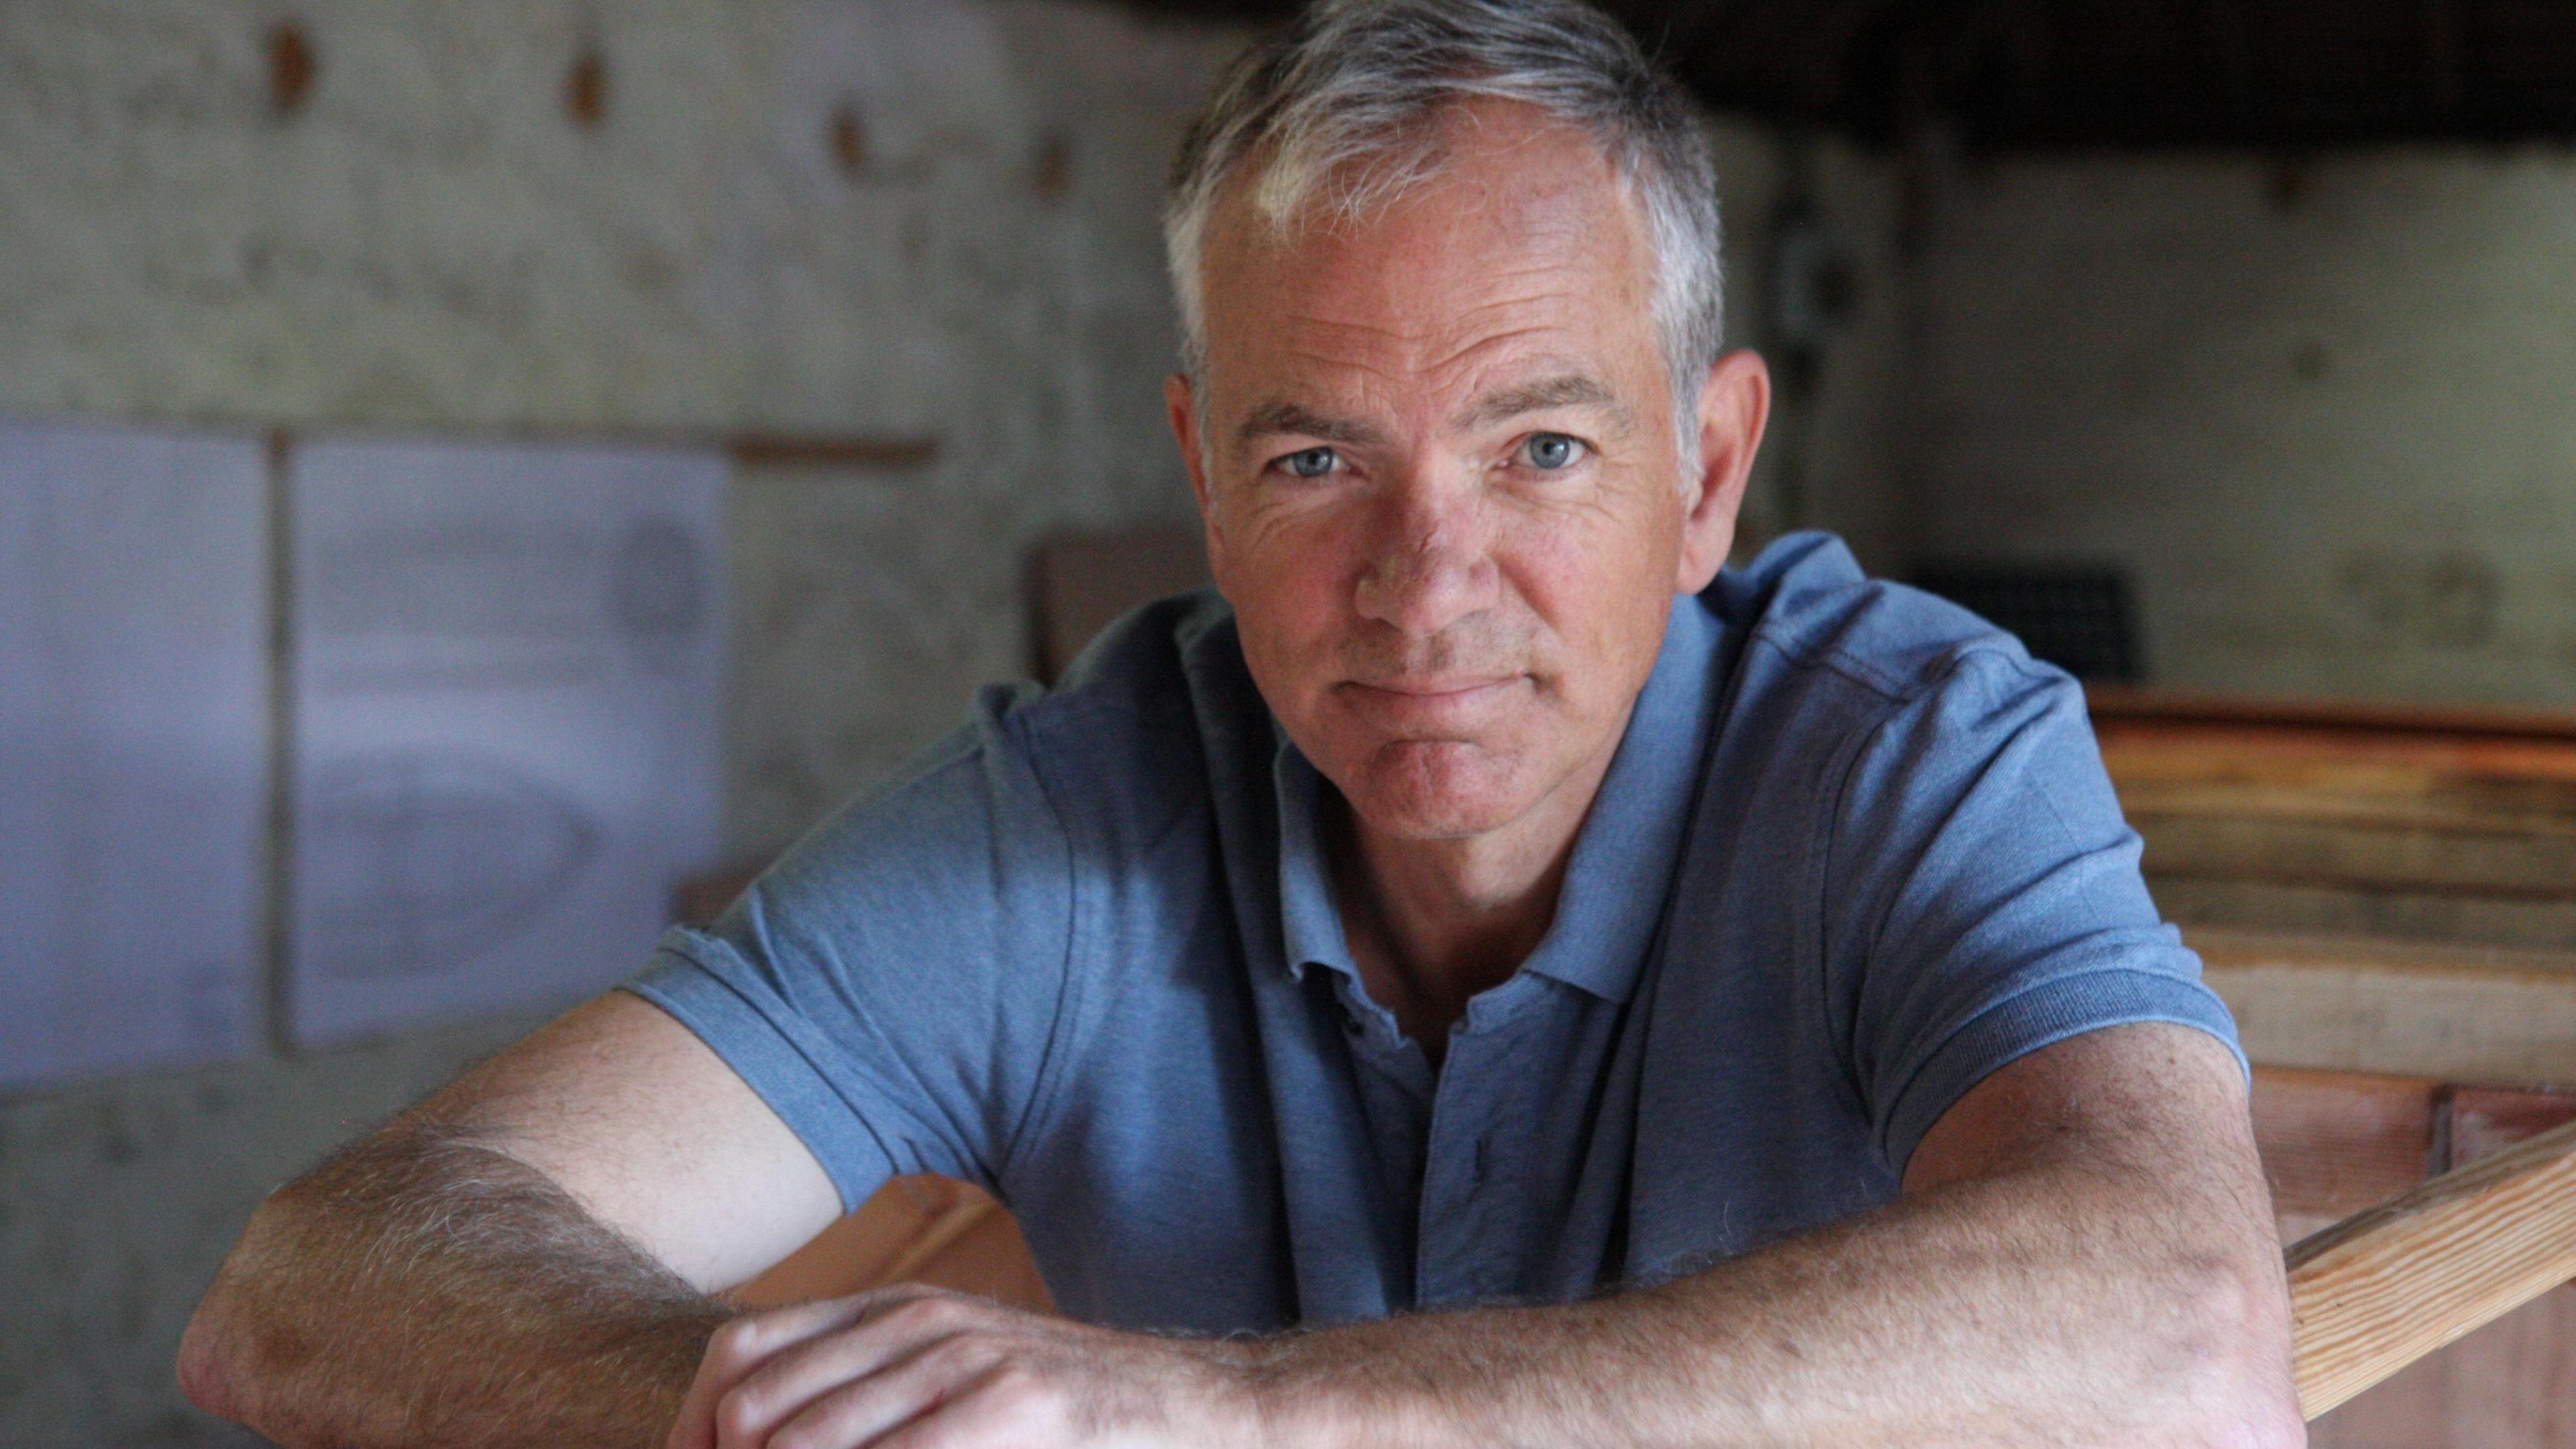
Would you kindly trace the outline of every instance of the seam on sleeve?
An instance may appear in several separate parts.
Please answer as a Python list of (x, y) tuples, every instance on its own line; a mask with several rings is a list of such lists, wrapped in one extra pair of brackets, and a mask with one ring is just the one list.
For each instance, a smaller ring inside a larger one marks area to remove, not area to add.
[(1002, 722), (1012, 735), (1050, 821), (1064, 862), (1064, 943), (1059, 962), (1059, 982), (1056, 1003), (1026, 1101), (1007, 1130), (995, 1168), (997, 1177), (1019, 1167), (1032, 1132), (1054, 1104), (1070, 1050), (1063, 1044), (1079, 1006), (1076, 958), (1081, 904), (1079, 852), (1051, 784), (1020, 719), (1013, 717)]
[(1811, 858), (1817, 863), (1815, 887), (1816, 955), (1812, 976), (1818, 1004), (1818, 1020), (1827, 1025), (1828, 1044), (1856, 1101), (1866, 1104), (1869, 1095), (1862, 1089), (1850, 1030), (1838, 1019), (1832, 986), (1835, 941), (1832, 928), (1835, 881), (1834, 848), (1852, 785), (1872, 744), (1902, 710), (1903, 702), (1883, 699), (1878, 718), (1849, 732), (1840, 749), (1846, 752), (1814, 832)]

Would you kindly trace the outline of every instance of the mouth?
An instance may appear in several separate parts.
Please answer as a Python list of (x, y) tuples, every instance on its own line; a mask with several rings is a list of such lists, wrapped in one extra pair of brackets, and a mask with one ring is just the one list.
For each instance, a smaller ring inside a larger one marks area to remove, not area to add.
[(1370, 723), (1393, 733), (1416, 733), (1472, 725), (1507, 698), (1508, 694), (1526, 681), (1521, 674), (1401, 677), (1364, 681), (1345, 681), (1336, 688), (1350, 709)]
[(1345, 687), (1413, 699), (1430, 700), (1462, 698), (1511, 684), (1520, 677), (1515, 674), (1481, 676), (1443, 676), (1346, 682)]

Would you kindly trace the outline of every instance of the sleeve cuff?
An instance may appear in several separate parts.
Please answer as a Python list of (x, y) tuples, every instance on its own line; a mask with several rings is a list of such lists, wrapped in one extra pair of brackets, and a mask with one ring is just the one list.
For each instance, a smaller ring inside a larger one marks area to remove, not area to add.
[[(890, 1175), (916, 1169), (909, 1163), (921, 1154), (905, 1149), (925, 1138), (881, 1093), (864, 1103), (839, 1076), (850, 1074), (854, 1065), (828, 1045), (805, 1019), (767, 989), (734, 950), (719, 938), (677, 927), (664, 935), (647, 967), (620, 987), (663, 1010), (702, 1039), (781, 1119), (817, 1159), (840, 1194), (844, 1212), (855, 1211)], [(878, 1124), (897, 1134), (891, 1141)]]
[(2226, 1044), (2250, 1083), (2251, 1074), (2226, 1005), (2204, 985), (2162, 971), (2111, 967), (2059, 978), (2005, 999), (1963, 1023), (1919, 1064), (1899, 1093), (1879, 1132), (1881, 1152), (1900, 1179), (1912, 1154), (1934, 1123), (1985, 1077), (2023, 1055), (2093, 1030), (2141, 1022), (2167, 1022), (2198, 1028)]

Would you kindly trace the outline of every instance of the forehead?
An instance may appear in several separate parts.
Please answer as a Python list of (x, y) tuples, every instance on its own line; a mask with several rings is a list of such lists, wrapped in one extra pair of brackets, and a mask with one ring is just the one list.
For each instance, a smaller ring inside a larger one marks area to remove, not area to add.
[(1305, 218), (1279, 229), (1257, 215), (1240, 189), (1221, 199), (1212, 218), (1203, 271), (1204, 314), (1214, 389), (1249, 405), (1250, 395), (1291, 379), (1334, 391), (1389, 386), (1444, 392), (1479, 384), (1520, 362), (1587, 363), (1614, 387), (1654, 354), (1650, 309), (1652, 256), (1635, 204), (1613, 167), (1584, 133), (1517, 102), (1481, 102), (1454, 108), (1441, 119), (1442, 158), (1429, 179), (1355, 223), (1332, 225)]

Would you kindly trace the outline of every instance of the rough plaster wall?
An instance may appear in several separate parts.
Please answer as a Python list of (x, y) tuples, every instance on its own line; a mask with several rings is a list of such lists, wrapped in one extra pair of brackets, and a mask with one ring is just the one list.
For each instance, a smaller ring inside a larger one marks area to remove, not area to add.
[[(1897, 171), (1886, 159), (1837, 143), (1726, 123), (1719, 133), (1730, 272), (1728, 290), (1730, 345), (1756, 348), (1768, 359), (1774, 383), (1773, 413), (1745, 505), (1738, 557), (1783, 531), (1819, 527), (1842, 535), (1871, 572), (1901, 571), (1910, 556), (1897, 485), (1911, 377), (1909, 274), (1899, 248)], [(1822, 268), (1789, 266), (1782, 233), (1801, 226)], [(1792, 328), (1787, 315), (1795, 307), (1816, 319), (1806, 330)]]
[(2258, 692), (2561, 704), (2576, 700), (2576, 346), (2576, 159), (2559, 150), (2425, 150), (2346, 153), (2294, 166), (2230, 157), (2029, 160), (1961, 171), (1943, 189), (1924, 262), (1918, 546), (1941, 558), (2110, 559), (2130, 567), (2140, 590), (2147, 658), (2162, 684)]
[[(758, 857), (955, 719), (975, 683), (1024, 670), (1021, 558), (1049, 528), (1180, 513), (1187, 497), (1159, 417), (1170, 324), (1153, 221), (1159, 176), (1186, 116), (1239, 36), (1147, 26), (1114, 9), (1032, 0), (459, 5), (362, 0), (302, 10), (319, 68), (303, 108), (272, 115), (265, 72), (266, 3), (0, 4), (0, 417), (183, 420), (260, 429), (935, 436), (941, 451), (926, 467), (745, 470), (734, 489), (737, 699), (730, 743), (728, 851)], [(262, 1192), (346, 1136), (527, 1027), (513, 1020), (316, 1057), (133, 1079), (0, 1103), (0, 1443), (16, 1446), (224, 1442), (221, 1430), (182, 1407), (168, 1376), (178, 1331), (220, 1253)], [(565, 116), (564, 73), (585, 38), (606, 57), (607, 113), (587, 132)], [(831, 146), (830, 111), (846, 102), (862, 118), (862, 164), (846, 173)]]

